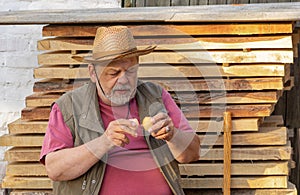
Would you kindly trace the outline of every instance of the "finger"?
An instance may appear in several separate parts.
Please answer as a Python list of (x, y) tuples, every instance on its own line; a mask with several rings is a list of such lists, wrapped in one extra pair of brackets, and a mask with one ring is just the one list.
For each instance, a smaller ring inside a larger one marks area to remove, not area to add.
[(137, 125), (135, 121), (132, 121), (124, 119), (119, 119), (115, 121), (114, 122), (113, 124), (116, 129), (117, 132), (124, 132), (136, 137), (137, 136), (137, 132), (138, 124)]
[(159, 132), (163, 133), (165, 132), (164, 130), (162, 131), (163, 128), (169, 125), (171, 125), (171, 119), (169, 118), (165, 118), (165, 119), (158, 121), (154, 124), (153, 125), (150, 129), (151, 131), (149, 132), (159, 133)]
[(151, 134), (154, 138), (155, 137), (167, 134), (171, 131), (171, 128), (168, 126), (166, 126), (162, 128), (156, 132), (152, 132)]
[(152, 117), (152, 123), (156, 123), (158, 121), (163, 120), (169, 117), (168, 116), (166, 113), (161, 112)]

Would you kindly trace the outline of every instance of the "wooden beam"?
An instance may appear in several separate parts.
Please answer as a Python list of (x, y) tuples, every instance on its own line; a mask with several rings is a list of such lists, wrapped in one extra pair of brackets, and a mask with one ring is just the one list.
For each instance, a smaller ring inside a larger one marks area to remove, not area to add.
[[(200, 133), (213, 132), (222, 132), (223, 120), (214, 119), (208, 120), (195, 120), (191, 119), (190, 121), (189, 119), (189, 124), (190, 124), (192, 128), (196, 130), (196, 132)], [(242, 118), (238, 119), (233, 119), (232, 121), (233, 131), (258, 131), (260, 122), (262, 120), (259, 118)]]
[[(229, 67), (214, 65), (182, 65), (178, 66), (153, 64), (155, 65), (141, 65), (138, 72), (139, 78), (153, 78), (157, 77), (166, 78), (198, 78), (221, 77), (262, 77), (276, 76), (285, 77), (286, 69), (291, 65), (275, 64), (249, 64), (243, 65), (243, 64), (228, 66)], [(70, 68), (69, 66), (59, 65), (53, 66), (41, 66), (35, 69), (34, 70), (34, 78), (56, 78), (75, 79), (90, 78), (87, 67), (83, 66), (76, 68)]]
[[(262, 128), (257, 132), (241, 133), (237, 133), (232, 136), (232, 145), (240, 146), (247, 145), (285, 145), (287, 138), (287, 132), (285, 127), (270, 127), (268, 128)], [(14, 146), (23, 147), (42, 146), (44, 135), (27, 135), (21, 134), (19, 135), (4, 135), (0, 137), (1, 146)], [(223, 145), (223, 135), (199, 135), (202, 145), (215, 145), (215, 146), (219, 145)], [(218, 130), (221, 132), (221, 129)]]
[[(239, 176), (237, 175), (243, 176), (250, 175), (254, 176), (265, 175), (283, 175), (287, 176), (289, 174), (289, 170), (288, 161), (268, 161), (264, 162), (233, 162), (231, 165), (231, 175), (234, 176)], [(223, 164), (221, 163), (208, 163), (200, 162), (202, 163), (183, 164), (179, 164), (179, 167), (181, 175), (186, 176), (214, 176), (212, 175), (222, 176), (223, 174)]]
[[(232, 160), (243, 160), (241, 161), (250, 160), (290, 160), (291, 151), (291, 147), (288, 145), (284, 146), (272, 146), (250, 147), (242, 147), (232, 148)], [(5, 152), (5, 160), (11, 162), (38, 162), (39, 160), (40, 152), (41, 148), (39, 147), (31, 148), (33, 147), (13, 147)], [(223, 160), (223, 148), (212, 148), (208, 149), (203, 147), (201, 150), (199, 161), (216, 160)]]
[[(150, 81), (158, 84), (164, 88), (169, 91), (202, 91), (230, 91), (232, 90), (237, 91), (260, 90), (283, 90), (285, 81), (281, 78), (275, 77), (271, 77), (269, 78), (253, 78), (231, 79), (219, 79), (221, 78), (213, 79), (199, 79), (191, 80), (161, 79), (157, 80), (153, 79), (143, 79), (144, 82)], [(40, 81), (35, 82), (33, 89), (34, 92), (66, 92), (70, 90), (75, 89), (89, 82), (85, 79), (68, 80), (60, 79), (45, 79)]]
[[(295, 195), (297, 194), (297, 190), (294, 184), (288, 182), (288, 188), (276, 189), (232, 189), (232, 195), (250, 194), (253, 195), (268, 195), (272, 194), (281, 195)], [(222, 195), (222, 190), (214, 189), (184, 189), (186, 195), (200, 195), (198, 194), (205, 195)], [(12, 191), (11, 190), (10, 195), (31, 195), (35, 194), (44, 195), (53, 195), (53, 192), (50, 190), (18, 190), (16, 189)]]
[[(293, 183), (288, 182), (288, 188), (266, 189), (232, 189), (232, 195), (276, 195), (297, 195), (297, 189)], [(221, 189), (184, 189), (186, 195), (200, 195), (198, 194), (205, 195), (222, 195), (223, 193)]]
[[(287, 188), (288, 177), (286, 176), (262, 176), (258, 177), (231, 178), (232, 183), (231, 188), (244, 188), (242, 189), (249, 188)], [(222, 188), (222, 178), (183, 178), (181, 184), (183, 188), (202, 188), (209, 189)]]
[(45, 133), (48, 123), (48, 121), (22, 121), (21, 119), (17, 119), (17, 120), (9, 124), (8, 125), (8, 129), (10, 134), (36, 134)]
[[(265, 146), (263, 147), (252, 147), (248, 148), (246, 147), (232, 148), (232, 160), (289, 160), (290, 158), (291, 151), (291, 147), (287, 146)], [(201, 150), (200, 160), (223, 160), (223, 152), (224, 152), (222, 148), (204, 148), (204, 146)]]
[(232, 117), (260, 117), (269, 116), (272, 112), (274, 108), (274, 105), (270, 104), (261, 104), (253, 105), (255, 104), (250, 104), (248, 105), (225, 105), (227, 106), (221, 105), (208, 106), (188, 105), (181, 105), (181, 107), (180, 107), (184, 114), (187, 118), (196, 118), (201, 117), (205, 118), (216, 117), (222, 117), (224, 111), (227, 111), (232, 113)]
[(300, 4), (295, 2), (291, 3), (269, 4), (258, 4), (238, 6), (233, 6), (223, 5), (213, 6), (214, 12), (211, 14), (211, 6), (187, 6), (167, 7), (115, 8), (103, 8), (83, 10), (84, 9), (72, 10), (50, 10), (42, 11), (40, 10), (0, 12), (0, 24), (80, 24), (84, 23), (88, 24), (95, 23), (102, 23), (103, 25), (111, 23), (146, 22), (146, 23), (153, 22), (225, 22), (264, 21), (295, 21), (300, 20)]
[(44, 135), (4, 135), (0, 137), (0, 145), (3, 146), (34, 146), (41, 146), (43, 142), (44, 138)]
[[(223, 112), (226, 110), (232, 112), (232, 117), (258, 117), (262, 117), (269, 116), (272, 112), (275, 104), (250, 104), (248, 105), (219, 105), (209, 106), (187, 105), (180, 105), (181, 109), (187, 118), (200, 118), (198, 117), (208, 118), (221, 117)], [(27, 107), (22, 110), (21, 117), (22, 120), (49, 120), (50, 108), (48, 107)]]
[(232, 124), (231, 113), (226, 111), (226, 112), (223, 113), (223, 146), (224, 150), (223, 165), (223, 194), (226, 195), (230, 195), (231, 185), (231, 156), (232, 138), (232, 134), (231, 136), (232, 128)]
[[(166, 64), (187, 63), (197, 64), (210, 63), (293, 63), (293, 50), (254, 50), (249, 52), (237, 51), (233, 50), (225, 51), (211, 51), (186, 51), (166, 52), (162, 52), (156, 51), (144, 56), (140, 57), (140, 64), (149, 63), (162, 63)], [(64, 52), (53, 52), (45, 53), (38, 55), (38, 63), (41, 65), (74, 64), (81, 64), (71, 57), (75, 56), (70, 53), (72, 52)], [(87, 53), (81, 53), (76, 56), (80, 56), (84, 57), (90, 55)]]
[[(240, 133), (236, 133), (232, 135), (232, 145), (235, 146), (248, 146), (255, 145), (253, 146), (266, 145), (264, 146), (271, 145), (269, 146), (276, 145), (285, 145), (287, 140), (287, 129), (284, 127), (272, 127), (268, 128), (261, 128), (258, 132)], [(219, 135), (217, 134), (213, 135), (208, 134), (204, 135), (199, 135), (201, 141), (201, 145), (204, 146), (223, 146), (224, 142), (224, 136), (226, 135)], [(228, 155), (227, 153), (226, 156)]]
[[(187, 37), (183, 38), (179, 37), (173, 38), (154, 36), (150, 38), (146, 37), (136, 37), (135, 41), (138, 46), (147, 45), (157, 45), (156, 50), (177, 50), (204, 49), (212, 50), (221, 49), (242, 49), (246, 48), (257, 49), (275, 49), (273, 48), (291, 49), (293, 48), (292, 39), (291, 35), (264, 36), (255, 36), (251, 36), (219, 37)], [(73, 37), (75, 38), (67, 37), (59, 37), (57, 38), (48, 38), (38, 41), (38, 49), (43, 51), (48, 50), (52, 51), (73, 50), (82, 50), (91, 51), (94, 39), (93, 37)], [(57, 28), (61, 28), (59, 25)]]
[(228, 93), (217, 92), (211, 91), (213, 92), (205, 93), (195, 93), (197, 92), (191, 93), (181, 93), (179, 92), (172, 94), (172, 96), (176, 103), (180, 105), (181, 104), (197, 104), (195, 103), (204, 104), (220, 104), (224, 103), (229, 104), (233, 104), (266, 103), (277, 103), (278, 100), (281, 96), (281, 91), (267, 91), (259, 92), (261, 91), (255, 92), (226, 92)]
[(6, 172), (6, 176), (47, 176), (47, 173), (44, 165), (40, 163), (10, 163), (7, 165)]
[(5, 152), (5, 157), (3, 158), (7, 161), (12, 162), (39, 162), (39, 158), (41, 150), (41, 148), (39, 147), (13, 147)]
[(51, 189), (52, 187), (52, 181), (47, 177), (19, 177), (7, 176), (3, 178), (2, 182), (2, 186), (3, 188), (16, 189)]
[[(217, 104), (224, 103), (229, 104), (264, 103), (276, 103), (281, 95), (281, 91), (265, 91), (263, 92), (239, 92), (229, 93), (231, 92), (225, 93), (220, 92), (200, 93), (181, 93), (179, 92), (170, 94), (177, 104)], [(37, 93), (31, 95), (26, 97), (26, 107), (48, 107), (59, 98), (61, 94)]]

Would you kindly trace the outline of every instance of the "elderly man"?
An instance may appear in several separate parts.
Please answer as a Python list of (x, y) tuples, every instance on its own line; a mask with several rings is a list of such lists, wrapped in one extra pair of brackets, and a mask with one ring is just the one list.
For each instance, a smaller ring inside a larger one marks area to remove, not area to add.
[[(117, 195), (149, 194), (153, 195), (184, 194), (180, 184), (180, 177), (177, 163), (187, 163), (199, 159), (200, 142), (198, 137), (189, 125), (186, 119), (167, 91), (152, 83), (139, 81), (137, 75), (139, 64), (139, 56), (148, 54), (156, 48), (151, 46), (141, 49), (137, 49), (132, 35), (128, 28), (123, 26), (98, 27), (94, 42), (92, 55), (82, 58), (74, 55), (74, 59), (88, 63), (88, 69), (91, 81), (86, 85), (65, 94), (53, 104), (41, 153), (40, 161), (45, 164), (48, 175), (54, 182), (54, 193), (63, 195), (84, 194), (88, 195), (101, 194)], [(149, 125), (140, 125), (146, 117)]]

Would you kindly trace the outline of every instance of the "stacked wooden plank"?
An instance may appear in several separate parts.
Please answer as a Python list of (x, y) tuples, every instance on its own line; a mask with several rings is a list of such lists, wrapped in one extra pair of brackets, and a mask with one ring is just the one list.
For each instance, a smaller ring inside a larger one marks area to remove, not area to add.
[[(296, 194), (296, 188), (288, 182), (290, 154), (292, 150), (288, 141), (287, 130), (284, 126), (280, 116), (271, 116), (274, 107), (283, 91), (292, 86), (293, 80), (290, 76), (290, 66), (293, 62), (293, 23), (289, 22), (249, 22), (247, 23), (180, 23), (172, 24), (160, 23), (147, 25), (138, 23), (128, 25), (136, 39), (139, 46), (146, 45), (158, 45), (154, 52), (140, 58), (140, 65), (139, 76), (142, 80), (158, 83), (170, 92), (202, 140), (202, 148), (201, 157), (197, 163), (180, 165), (183, 186), (188, 193), (215, 194), (221, 193), (223, 168), (223, 149), (222, 116), (224, 111), (232, 112), (232, 124), (233, 128), (232, 141), (232, 185), (233, 193), (240, 194), (246, 193), (259, 194)], [(41, 79), (34, 84), (34, 94), (26, 98), (26, 107), (22, 112), (22, 118), (9, 125), (9, 134), (0, 138), (1, 144), (14, 147), (6, 152), (5, 157), (9, 164), (2, 186), (6, 188), (17, 189), (13, 194), (27, 194), (26, 189), (45, 190), (51, 190), (52, 184), (48, 178), (44, 167), (38, 163), (40, 148), (46, 128), (51, 104), (65, 92), (81, 86), (88, 81), (87, 64), (80, 64), (71, 57), (75, 55), (84, 56), (88, 55), (91, 49), (97, 26), (116, 25), (107, 23), (94, 25), (53, 25), (45, 26), (43, 30), (44, 39), (38, 42), (38, 48), (45, 52), (38, 56), (40, 67), (34, 70), (35, 78)]]

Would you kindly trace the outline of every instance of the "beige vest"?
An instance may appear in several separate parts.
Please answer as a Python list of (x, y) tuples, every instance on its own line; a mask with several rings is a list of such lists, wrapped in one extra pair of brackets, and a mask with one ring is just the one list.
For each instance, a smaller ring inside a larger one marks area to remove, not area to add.
[[(71, 92), (64, 94), (61, 98), (56, 101), (63, 115), (64, 120), (70, 129), (73, 137), (74, 146), (79, 146), (102, 135), (104, 131), (103, 124), (100, 115), (99, 106), (95, 83), (89, 82), (90, 83)], [(54, 194), (65, 195), (95, 195), (99, 192), (105, 171), (107, 155), (105, 155), (102, 159), (81, 176), (71, 181), (53, 182)], [(156, 139), (148, 135), (144, 131), (145, 139), (153, 156), (153, 157), (168, 183), (174, 194), (185, 194), (180, 186), (180, 175), (177, 162), (171, 153), (165, 141)], [(167, 112), (161, 100), (162, 89), (158, 86), (152, 83), (143, 83), (139, 81), (138, 84), (136, 96), (139, 110), (139, 116), (141, 120), (146, 116), (153, 116), (159, 112)]]

